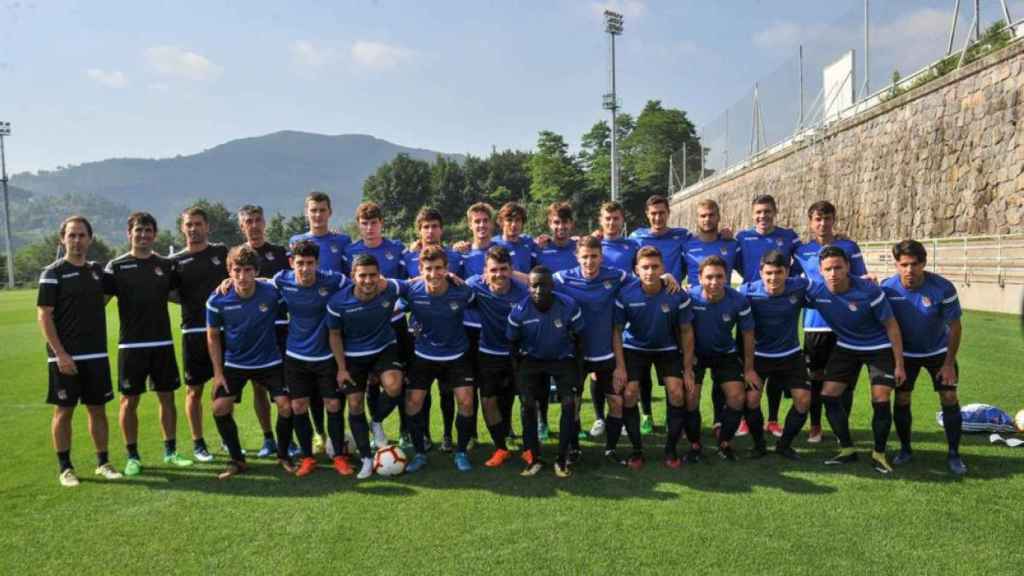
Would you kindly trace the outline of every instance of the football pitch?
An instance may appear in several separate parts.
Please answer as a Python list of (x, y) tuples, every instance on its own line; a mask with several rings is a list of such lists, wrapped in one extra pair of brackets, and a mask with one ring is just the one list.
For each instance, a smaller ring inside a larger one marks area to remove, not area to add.
[[(804, 458), (797, 464), (774, 457), (723, 464), (708, 450), (708, 462), (669, 471), (660, 462), (664, 414), (664, 395), (655, 388), (656, 435), (644, 437), (648, 463), (639, 473), (602, 463), (600, 443), (584, 441), (584, 458), (571, 479), (555, 479), (550, 467), (535, 478), (519, 478), (518, 460), (497, 471), (481, 466), (491, 450), (485, 426), (479, 425), (483, 445), (470, 454), (476, 468), (466, 474), (456, 472), (449, 456), (434, 450), (427, 469), (414, 475), (363, 481), (339, 477), (326, 463), (308, 479), (289, 477), (271, 461), (251, 460), (250, 473), (221, 483), (215, 477), (225, 459), (184, 469), (164, 467), (154, 394), (144, 396), (140, 409), (140, 449), (145, 467), (141, 477), (112, 482), (93, 479), (95, 461), (83, 408), (76, 411), (72, 457), (83, 484), (74, 490), (60, 487), (50, 441), (43, 342), (35, 321), (35, 291), (0, 292), (0, 428), (3, 432), (4, 471), (0, 476), (0, 573), (318, 573), (488, 574), (739, 573), (753, 574), (944, 573), (1008, 573), (1017, 571), (1024, 476), (1024, 450), (988, 445), (987, 436), (965, 435), (961, 449), (969, 470), (968, 477), (956, 481), (945, 470), (945, 436), (934, 420), (939, 403), (927, 377), (919, 379), (915, 395), (915, 461), (886, 479), (873, 472), (866, 460), (871, 438), (868, 389), (862, 376), (851, 420), (862, 461), (845, 467), (827, 468), (821, 462), (835, 451), (826, 424), (826, 441), (812, 448), (803, 433), (794, 445)], [(1024, 406), (1022, 340), (1019, 316), (967, 312), (960, 356), (962, 404), (987, 401), (1012, 413)], [(261, 438), (248, 393), (236, 412), (245, 448), (254, 454)], [(125, 458), (113, 402), (107, 406), (111, 425), (111, 461), (122, 468)], [(184, 456), (191, 452), (181, 389), (178, 404), (179, 449)], [(116, 305), (107, 308), (111, 352), (116, 349)], [(206, 437), (212, 449), (221, 445), (206, 405)], [(709, 394), (705, 385), (705, 444), (711, 446)], [(434, 402), (433, 438), (441, 439), (440, 415)], [(587, 401), (582, 422), (588, 428), (593, 414)], [(549, 421), (557, 428), (559, 410), (553, 404)], [(544, 450), (552, 456), (557, 440), (553, 437)], [(742, 455), (750, 438), (736, 441)], [(397, 422), (389, 422), (389, 436), (395, 437)], [(889, 451), (899, 446), (893, 430)]]

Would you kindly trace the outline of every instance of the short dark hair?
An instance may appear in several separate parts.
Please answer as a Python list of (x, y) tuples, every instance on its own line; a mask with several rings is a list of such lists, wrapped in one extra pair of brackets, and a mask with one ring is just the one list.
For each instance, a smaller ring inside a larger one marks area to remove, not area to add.
[(129, 231), (137, 225), (145, 226), (148, 225), (152, 227), (154, 231), (154, 233), (158, 231), (157, 223), (155, 217), (147, 212), (134, 212), (129, 216), (127, 228)]
[(807, 210), (807, 215), (808, 219), (812, 218), (816, 212), (822, 216), (826, 216), (830, 215), (835, 216), (836, 212), (836, 207), (829, 201), (822, 200), (813, 203)]
[(819, 264), (828, 258), (837, 257), (841, 258), (849, 265), (849, 257), (843, 249), (837, 246), (831, 245), (826, 245), (819, 253)]
[(611, 213), (615, 212), (624, 213), (624, 208), (619, 202), (615, 201), (607, 201), (601, 204), (600, 211), (603, 213)]
[(230, 249), (227, 257), (226, 266), (229, 272), (234, 265), (245, 267), (251, 267), (258, 270), (260, 265), (261, 259), (258, 253), (252, 248), (246, 244), (241, 244)]
[(356, 268), (361, 267), (373, 266), (379, 270), (380, 267), (377, 258), (373, 255), (369, 253), (361, 253), (354, 258), (351, 270), (354, 272)]
[(645, 203), (645, 207), (650, 207), (659, 204), (664, 204), (668, 209), (669, 205), (668, 199), (664, 196), (655, 194), (648, 197)]
[(310, 202), (320, 203), (321, 202), (326, 202), (328, 209), (332, 211), (331, 201), (329, 195), (323, 192), (319, 191), (311, 191), (305, 198), (304, 204), (308, 204)]
[(520, 219), (524, 224), (527, 220), (527, 211), (523, 206), (515, 202), (509, 202), (504, 204), (498, 212), (498, 221), (501, 222), (508, 220)]
[(76, 223), (81, 223), (85, 227), (90, 238), (93, 236), (93, 230), (91, 224), (88, 219), (80, 215), (72, 215), (64, 220), (60, 226), (59, 233), (61, 239), (65, 238), (66, 229), (69, 224)]
[(547, 219), (549, 220), (555, 217), (564, 221), (574, 221), (572, 206), (566, 202), (555, 202), (548, 206), (547, 215)]
[(927, 264), (927, 252), (923, 244), (918, 241), (911, 239), (906, 239), (894, 245), (892, 251), (894, 260), (898, 261), (903, 256), (910, 256), (915, 258), (920, 264)]
[(769, 205), (773, 210), (777, 210), (777, 206), (774, 197), (768, 194), (762, 194), (754, 197), (752, 202), (752, 206), (757, 205)]
[(537, 265), (530, 269), (529, 274), (532, 275), (534, 274), (541, 275), (551, 276), (553, 273), (549, 267), (542, 265)]
[(577, 245), (577, 250), (584, 248), (591, 249), (602, 250), (601, 240), (596, 237), (592, 235), (588, 235), (579, 239)]
[(660, 251), (653, 246), (642, 246), (636, 253), (634, 257), (634, 264), (639, 262), (640, 258), (657, 258), (663, 261), (663, 257)]
[(377, 219), (383, 221), (383, 214), (380, 207), (376, 202), (368, 201), (360, 204), (355, 211), (357, 221), (360, 220), (370, 220)]
[(201, 217), (204, 221), (208, 223), (209, 219), (206, 211), (202, 208), (198, 206), (192, 206), (185, 209), (181, 214), (182, 217), (192, 217), (197, 216)]
[(440, 246), (425, 246), (420, 253), (420, 264), (427, 261), (442, 260), (447, 266), (448, 262), (448, 258), (444, 249)]
[(772, 249), (763, 254), (760, 260), (760, 267), (769, 266), (780, 267), (788, 269), (790, 268), (790, 264), (789, 259), (778, 250)]
[(298, 241), (291, 245), (290, 250), (293, 256), (312, 257), (315, 259), (319, 259), (319, 245), (311, 240), (306, 239)]
[(437, 221), (442, 228), (444, 226), (443, 217), (440, 211), (435, 208), (427, 206), (428, 207), (422, 207), (418, 212), (415, 219), (415, 225), (418, 231), (422, 224), (426, 222)]
[(719, 255), (710, 255), (702, 260), (699, 265), (699, 272), (701, 275), (706, 267), (720, 267), (724, 271), (728, 269), (726, 262)]
[(498, 263), (503, 264), (511, 264), (511, 257), (508, 251), (505, 247), (498, 245), (493, 245), (487, 250), (485, 260), (493, 260)]

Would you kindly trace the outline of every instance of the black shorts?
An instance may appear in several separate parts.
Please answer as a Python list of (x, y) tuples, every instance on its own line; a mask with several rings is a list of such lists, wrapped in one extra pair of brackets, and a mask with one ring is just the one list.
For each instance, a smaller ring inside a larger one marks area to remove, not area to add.
[(392, 321), (392, 327), (395, 333), (397, 344), (397, 355), (400, 362), (405, 366), (411, 366), (414, 362), (414, 353), (415, 343), (413, 335), (409, 328), (406, 316), (402, 315), (400, 319)]
[(452, 360), (440, 361), (431, 360), (416, 356), (413, 361), (408, 384), (409, 389), (429, 391), (432, 383), (436, 378), (441, 393), (453, 392), (456, 388), (474, 385), (472, 368), (466, 354)]
[(645, 374), (650, 374), (651, 366), (655, 366), (660, 384), (664, 385), (664, 378), (677, 378), (681, 379), (683, 370), (681, 353), (677, 350), (663, 351), (643, 351), (628, 348), (624, 350), (627, 373), (629, 382), (637, 382), (642, 381)]
[(213, 378), (213, 368), (208, 349), (206, 331), (183, 333), (182, 338), (184, 373), (184, 381), (187, 386), (200, 386)]
[[(946, 358), (946, 353), (941, 353), (936, 355), (925, 357), (910, 357), (904, 356), (904, 363), (906, 375), (906, 380), (904, 385), (899, 389), (911, 391), (914, 389), (916, 380), (919, 375), (922, 368), (928, 372), (931, 378), (933, 385), (933, 389), (938, 392), (945, 391), (955, 391), (957, 387), (943, 384), (940, 379), (940, 372)], [(959, 374), (958, 363), (953, 363), (958, 378)]]
[(235, 397), (236, 401), (241, 395), (246, 383), (250, 381), (263, 387), (269, 392), (272, 398), (283, 396), (289, 396), (289, 390), (284, 382), (283, 366), (279, 364), (268, 368), (248, 369), (229, 367), (224, 367), (224, 373), (227, 384), (227, 390), (219, 386), (215, 391), (214, 398)]
[(702, 383), (706, 371), (710, 371), (713, 384), (718, 385), (733, 381), (744, 382), (743, 366), (738, 355), (733, 353), (704, 356), (696, 355), (694, 371), (696, 384)]
[(808, 379), (804, 356), (802, 352), (798, 351), (790, 355), (781, 357), (765, 357), (755, 355), (754, 360), (755, 370), (764, 381), (766, 385), (770, 383), (786, 390), (799, 389), (810, 390), (810, 384)]
[(831, 331), (804, 332), (804, 357), (806, 366), (808, 373), (821, 372), (826, 369), (830, 355), (835, 348), (837, 340), (835, 334)]
[(894, 375), (894, 363), (892, 349), (886, 348), (878, 350), (862, 351), (853, 350), (837, 345), (832, 353), (826, 366), (824, 380), (845, 383), (851, 388), (855, 387), (862, 366), (867, 364), (869, 371), (869, 378), (871, 386), (878, 385), (892, 387), (896, 386)]
[(340, 399), (343, 395), (336, 385), (337, 365), (333, 358), (317, 361), (308, 361), (295, 358), (286, 355), (284, 359), (284, 376), (290, 398), (309, 398), (316, 394), (325, 399)]
[(500, 396), (510, 390), (515, 390), (515, 380), (511, 356), (499, 356), (480, 352), (476, 355), (479, 377), (476, 381), (482, 397), (489, 398)]
[(118, 348), (118, 368), (119, 389), (122, 394), (130, 396), (140, 395), (148, 389), (157, 392), (172, 392), (178, 389), (181, 384), (175, 352), (173, 345), (158, 346), (137, 348)]
[(554, 380), (559, 396), (563, 398), (572, 398), (579, 382), (576, 360), (571, 358), (560, 360), (541, 360), (527, 357), (519, 364), (519, 371), (517, 375), (519, 392), (524, 401), (531, 399), (536, 400), (549, 394), (551, 380)]
[(288, 323), (285, 321), (281, 323), (275, 323), (275, 333), (277, 346), (280, 354), (284, 357), (287, 347)]
[(72, 407), (80, 403), (86, 405), (103, 405), (114, 398), (108, 357), (75, 361), (77, 375), (66, 375), (59, 372), (57, 361), (48, 362), (49, 378), (48, 392), (46, 402), (57, 406)]
[(584, 361), (582, 373), (579, 376), (579, 382), (577, 394), (581, 396), (585, 381), (588, 375), (593, 374), (596, 385), (607, 394), (614, 394), (613, 381), (613, 375), (615, 368), (615, 359), (608, 359), (601, 361)]
[(391, 344), (381, 351), (373, 355), (351, 357), (346, 355), (346, 367), (355, 385), (347, 384), (342, 393), (365, 392), (370, 375), (373, 374), (378, 376), (382, 373), (391, 370), (404, 371), (404, 364), (400, 361), (398, 348), (396, 344)]

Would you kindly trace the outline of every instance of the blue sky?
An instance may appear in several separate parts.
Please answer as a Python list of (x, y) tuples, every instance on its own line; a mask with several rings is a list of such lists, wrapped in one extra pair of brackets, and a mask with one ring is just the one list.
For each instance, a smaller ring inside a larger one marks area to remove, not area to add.
[[(648, 98), (684, 109), (697, 124), (708, 123), (750, 90), (755, 78), (767, 77), (795, 54), (797, 44), (842, 40), (859, 50), (862, 0), (772, 1), (504, 1), (198, 2), (57, 2), (0, 0), (0, 119), (12, 122), (14, 134), (8, 141), (8, 170), (18, 172), (112, 157), (161, 157), (194, 153), (232, 139), (291, 129), (333, 134), (366, 133), (404, 145), (485, 155), (492, 147), (530, 149), (542, 128), (562, 133), (574, 147), (593, 123), (607, 116), (599, 105), (607, 83), (607, 42), (600, 15), (606, 6), (625, 14), (625, 33), (618, 42), (619, 89), (624, 111), (636, 113)], [(872, 79), (888, 78), (893, 63), (918, 66), (943, 52), (953, 0), (873, 1), (878, 46), (872, 52)], [(999, 15), (998, 0), (983, 0), (986, 22)], [(1024, 17), (1024, 0), (1010, 2), (1014, 18)]]

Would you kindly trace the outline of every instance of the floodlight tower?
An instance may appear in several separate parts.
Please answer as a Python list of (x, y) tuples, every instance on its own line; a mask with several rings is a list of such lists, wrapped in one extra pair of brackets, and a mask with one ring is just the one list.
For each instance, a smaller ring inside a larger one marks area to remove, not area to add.
[(623, 33), (623, 15), (606, 9), (604, 13), (605, 21), (605, 30), (609, 37), (610, 61), (609, 65), (610, 77), (610, 93), (605, 94), (603, 98), (603, 107), (611, 112), (611, 132), (610, 136), (611, 156), (611, 200), (616, 201), (620, 199), (619, 188), (617, 145), (617, 111), (619, 107), (616, 92), (615, 37)]
[(8, 289), (14, 289), (14, 261), (12, 249), (10, 212), (8, 192), (8, 180), (6, 172), (4, 142), (4, 137), (9, 136), (11, 132), (10, 123), (6, 122), (0, 121), (0, 182), (2, 182), (5, 223), (5, 236), (6, 252), (8, 275)]

